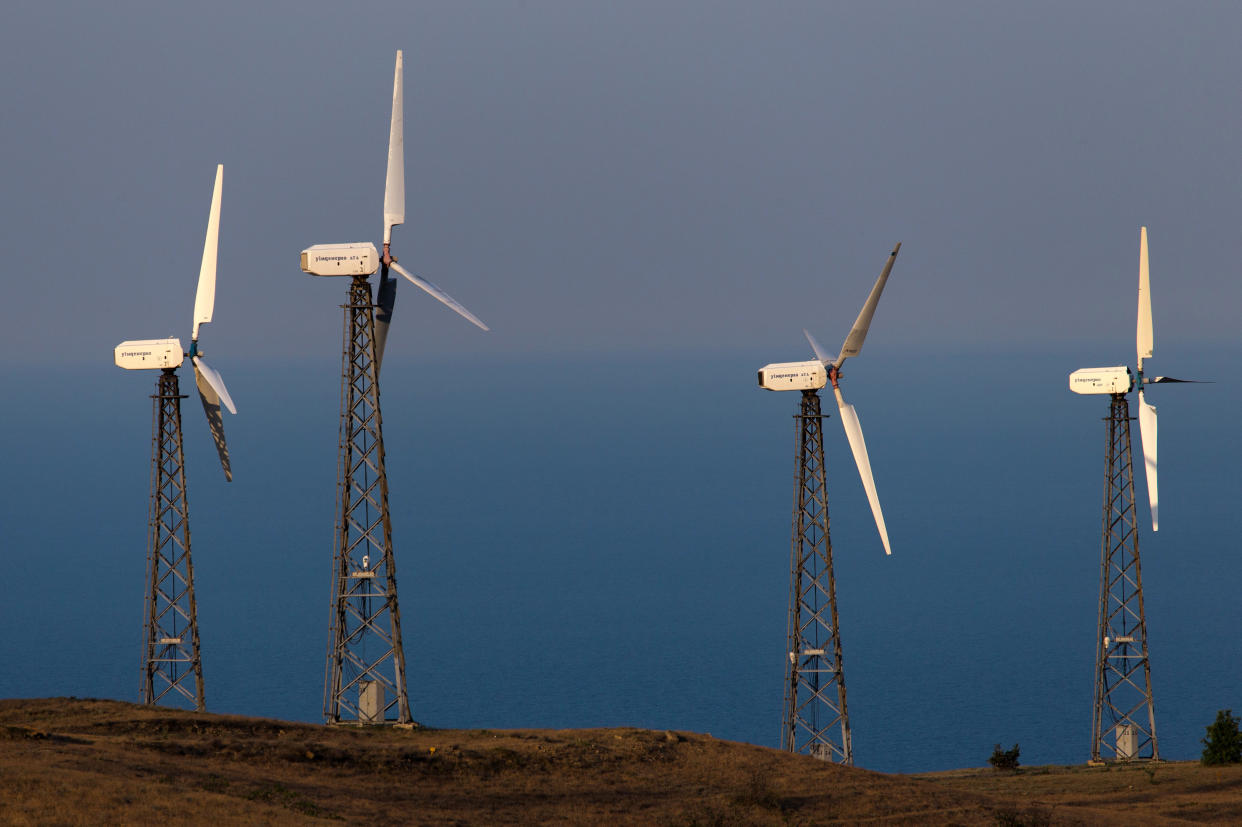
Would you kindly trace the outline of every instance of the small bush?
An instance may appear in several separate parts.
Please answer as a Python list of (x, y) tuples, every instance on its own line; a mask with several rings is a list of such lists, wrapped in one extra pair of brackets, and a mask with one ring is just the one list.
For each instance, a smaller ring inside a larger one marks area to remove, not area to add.
[(1015, 744), (1010, 750), (1003, 750), (999, 744), (996, 744), (993, 752), (989, 759), (989, 763), (994, 769), (1001, 770), (1013, 770), (1019, 768), (1019, 745)]
[(1200, 762), (1205, 765), (1216, 765), (1242, 762), (1242, 734), (1239, 730), (1239, 718), (1232, 715), (1231, 709), (1218, 710), (1216, 721), (1206, 728), (1206, 736), (1202, 741), (1204, 748)]

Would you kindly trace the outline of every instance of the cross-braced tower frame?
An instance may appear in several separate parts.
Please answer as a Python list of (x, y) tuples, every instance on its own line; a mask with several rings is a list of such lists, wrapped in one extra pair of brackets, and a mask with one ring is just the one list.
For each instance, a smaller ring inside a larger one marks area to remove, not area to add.
[(1104, 494), (1101, 557), (1100, 604), (1097, 639), (1091, 756), (1092, 762), (1111, 760), (1159, 760), (1144, 611), (1131, 452), (1129, 405), (1125, 394), (1113, 393), (1111, 399), (1108, 427), (1107, 470)]
[(157, 380), (153, 403), (152, 467), (141, 693), (143, 704), (156, 704), (176, 701), (192, 703), (197, 711), (205, 710), (204, 691), (195, 600), (186, 486), (183, 459), (181, 418), (179, 384), (175, 369), (163, 369)]
[(344, 335), (339, 456), (338, 501), (331, 602), (331, 629), (326, 669), (324, 714), (328, 723), (409, 723), (411, 719), (405, 676), (381, 420), (375, 330), (375, 312), (369, 280), (357, 275), (350, 284), (348, 304), (344, 305)]
[(787, 659), (782, 748), (845, 764), (853, 764), (850, 726), (848, 719), (829, 530), (820, 396), (813, 390), (803, 390), (801, 412), (795, 417), (798, 448), (792, 526), (790, 590), (787, 629)]

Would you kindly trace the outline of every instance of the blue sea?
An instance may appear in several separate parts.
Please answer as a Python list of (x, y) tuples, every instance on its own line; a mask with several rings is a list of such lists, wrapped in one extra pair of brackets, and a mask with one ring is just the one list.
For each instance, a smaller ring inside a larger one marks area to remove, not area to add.
[[(478, 728), (631, 726), (694, 731), (767, 746), (779, 744), (797, 394), (761, 392), (754, 383), (763, 355), (724, 352), (698, 354), (416, 359), (388, 356), (381, 394), (412, 715), (427, 726)], [(1023, 765), (1083, 763), (1089, 756), (1107, 398), (1071, 395), (1065, 377), (1075, 368), (1125, 362), (1127, 348), (1061, 344), (1052, 352), (909, 354), (876, 346), (846, 366), (843, 388), (861, 417), (894, 551), (885, 558), (830, 397), (825, 399), (831, 529), (856, 764), (884, 772), (915, 772), (984, 765), (995, 744), (1020, 744)], [(3, 525), (6, 574), (0, 606), (0, 696), (138, 699), (153, 373), (121, 372), (105, 360), (96, 365), (0, 368), (11, 392), (4, 433)], [(321, 721), (336, 479), (340, 364), (305, 360), (255, 366), (220, 364), (240, 413), (225, 420), (235, 480), (225, 483), (195, 397), (184, 403), (186, 459), (207, 703), (214, 712)], [(1238, 479), (1237, 386), (1220, 382), (1150, 389), (1160, 412), (1161, 532), (1144, 529), (1140, 540), (1161, 757), (1192, 760), (1218, 708), (1242, 709)], [(1175, 375), (1226, 380), (1242, 352), (1203, 344), (1163, 345), (1160, 366)]]

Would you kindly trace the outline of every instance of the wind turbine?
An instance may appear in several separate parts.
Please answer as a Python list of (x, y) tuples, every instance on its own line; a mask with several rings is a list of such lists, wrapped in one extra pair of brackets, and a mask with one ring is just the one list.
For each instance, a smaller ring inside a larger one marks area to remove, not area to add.
[[(759, 387), (774, 391), (797, 390), (802, 392), (801, 412), (796, 416), (799, 443), (797, 482), (793, 507), (790, 587), (787, 630), (787, 656), (782, 748), (845, 764), (854, 763), (847, 707), (830, 540), (819, 389), (831, 382), (840, 415), (886, 555), (892, 553), (858, 416), (853, 406), (846, 403), (840, 388), (843, 361), (860, 353), (877, 305), (901, 246), (900, 242), (892, 250), (838, 356), (828, 355), (808, 331), (803, 330), (817, 358), (813, 361), (769, 364), (758, 370)], [(839, 739), (832, 731), (839, 728)]]
[(1092, 763), (1105, 761), (1101, 750), (1109, 750), (1114, 760), (1159, 759), (1146, 635), (1132, 463), (1128, 393), (1137, 387), (1140, 430), (1153, 532), (1158, 530), (1157, 441), (1157, 410), (1145, 400), (1145, 385), (1195, 381), (1143, 375), (1143, 359), (1152, 357), (1154, 341), (1150, 289), (1147, 227), (1140, 228), (1138, 303), (1136, 334), (1136, 373), (1124, 366), (1082, 369), (1069, 374), (1069, 388), (1079, 394), (1109, 394), (1107, 459), (1102, 524), (1100, 600), (1097, 634), (1091, 756)]
[(220, 374), (208, 366), (198, 348), (200, 326), (213, 320), (223, 168), (218, 164), (194, 308), (190, 352), (184, 353), (179, 338), (124, 341), (115, 348), (114, 359), (118, 366), (128, 370), (159, 369), (154, 400), (151, 485), (142, 672), (142, 702), (155, 705), (173, 693), (204, 711), (204, 693), (191, 554), (188, 503), (183, 457), (178, 369), (188, 355), (194, 367), (196, 384), (227, 481), (232, 478), (221, 413), (222, 404), (231, 414), (237, 411)]
[[(403, 55), (396, 52), (383, 215), (383, 254), (370, 243), (315, 245), (301, 252), (301, 270), (316, 276), (351, 276), (348, 302), (344, 307), (344, 331), (337, 515), (331, 600), (331, 632), (326, 664), (324, 714), (328, 723), (411, 723), (401, 632), (379, 398), (379, 373), (394, 306), (397, 281), (388, 275), (393, 270), (483, 330), (489, 329), (472, 313), (433, 283), (405, 270), (391, 253), (392, 227), (404, 223)], [(381, 275), (375, 304), (368, 277), (379, 268)]]

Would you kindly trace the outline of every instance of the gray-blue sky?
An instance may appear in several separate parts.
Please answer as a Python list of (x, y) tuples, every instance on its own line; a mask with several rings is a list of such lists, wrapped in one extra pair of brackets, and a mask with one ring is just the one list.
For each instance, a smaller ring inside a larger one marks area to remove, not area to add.
[(1044, 340), (1131, 337), (1139, 224), (1150, 225), (1157, 339), (1233, 339), (1241, 291), (1232, 243), (1242, 219), (1238, 154), (1242, 11), (1235, 3), (514, 3), (199, 4), (10, 2), (0, 36), (0, 137), (8, 298), (0, 310), (5, 359), (104, 360), (119, 339), (187, 333), (214, 164), (226, 164), (217, 319), (204, 339), (221, 369), (262, 354), (335, 357), (344, 284), (301, 275), (296, 253), (312, 242), (378, 240), (391, 69), (395, 49), (406, 50), (407, 222), (395, 235), (403, 263), (437, 281), (493, 326), (483, 335), (405, 285), (393, 348), (426, 355), (754, 348), (767, 359), (803, 358), (799, 328), (812, 327), (831, 348), (843, 334), (894, 240), (906, 243), (876, 324), (887, 347), (1039, 347)]

